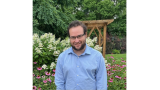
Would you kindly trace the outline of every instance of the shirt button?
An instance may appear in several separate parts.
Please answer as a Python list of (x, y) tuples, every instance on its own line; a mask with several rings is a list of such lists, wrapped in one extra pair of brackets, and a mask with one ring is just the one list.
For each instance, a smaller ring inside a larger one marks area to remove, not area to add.
[(78, 65), (77, 67), (79, 67)]
[(78, 74), (77, 76), (79, 76)]
[(79, 58), (79, 57), (78, 56), (78, 58)]
[(77, 83), (77, 85), (78, 85), (78, 84)]

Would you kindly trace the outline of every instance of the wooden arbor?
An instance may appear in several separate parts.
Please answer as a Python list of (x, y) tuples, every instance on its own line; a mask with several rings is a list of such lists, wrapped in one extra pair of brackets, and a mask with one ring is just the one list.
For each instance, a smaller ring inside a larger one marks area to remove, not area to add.
[[(80, 22), (84, 23), (87, 27), (87, 29), (91, 29), (88, 35), (87, 36), (89, 37), (93, 31), (94, 31), (94, 32), (96, 35), (98, 39), (97, 45), (98, 44), (100, 46), (102, 46), (103, 43), (103, 57), (105, 58), (106, 44), (106, 37), (107, 25), (113, 22), (115, 20), (113, 19), (108, 19), (106, 20), (97, 20), (83, 21)], [(97, 29), (99, 33), (99, 35), (96, 34), (95, 29)], [(103, 27), (103, 35), (101, 34), (101, 30)]]

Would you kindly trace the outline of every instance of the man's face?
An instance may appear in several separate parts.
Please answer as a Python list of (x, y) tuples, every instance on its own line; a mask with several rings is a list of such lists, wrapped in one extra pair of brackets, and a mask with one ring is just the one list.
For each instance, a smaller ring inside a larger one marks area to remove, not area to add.
[[(73, 49), (79, 51), (83, 49), (84, 49), (84, 48), (86, 44), (86, 39), (87, 37), (86, 33), (84, 36), (84, 32), (82, 27), (80, 26), (76, 26), (78, 27), (73, 27), (69, 29), (70, 39), (70, 43)], [(78, 35), (78, 39), (77, 37)], [(75, 39), (75, 37), (76, 37), (76, 38)]]

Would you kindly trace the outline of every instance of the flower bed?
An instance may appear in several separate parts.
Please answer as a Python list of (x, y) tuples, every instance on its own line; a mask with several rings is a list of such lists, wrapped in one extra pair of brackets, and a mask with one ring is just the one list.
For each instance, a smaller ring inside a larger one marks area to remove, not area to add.
[(108, 78), (107, 76), (108, 84), (107, 82), (108, 90), (126, 90), (126, 60), (122, 59), (124, 58), (119, 59), (115, 59), (112, 55), (110, 58), (107, 58), (108, 62), (106, 69), (107, 69), (107, 74)]

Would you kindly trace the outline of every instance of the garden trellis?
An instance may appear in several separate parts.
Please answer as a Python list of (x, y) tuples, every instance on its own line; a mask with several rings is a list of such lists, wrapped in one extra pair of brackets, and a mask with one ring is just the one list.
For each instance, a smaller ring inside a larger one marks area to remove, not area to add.
[[(97, 44), (101, 47), (103, 44), (103, 53), (102, 51), (103, 55), (104, 59), (105, 58), (106, 44), (106, 38), (107, 34), (106, 36), (107, 29), (107, 25), (108, 25), (114, 21), (114, 19), (108, 19), (106, 20), (94, 20), (84, 21), (80, 21), (83, 23), (87, 26), (87, 29), (91, 29), (88, 35), (86, 36), (90, 37), (91, 33), (94, 31), (95, 34), (98, 39), (98, 40)], [(101, 30), (103, 27), (103, 35), (101, 34)], [(98, 35), (95, 30), (96, 29), (97, 29), (99, 33)]]

